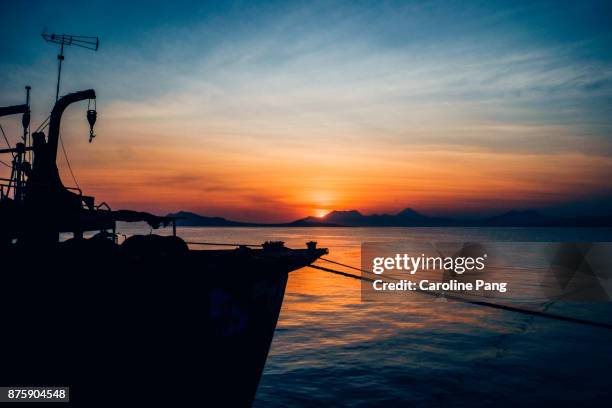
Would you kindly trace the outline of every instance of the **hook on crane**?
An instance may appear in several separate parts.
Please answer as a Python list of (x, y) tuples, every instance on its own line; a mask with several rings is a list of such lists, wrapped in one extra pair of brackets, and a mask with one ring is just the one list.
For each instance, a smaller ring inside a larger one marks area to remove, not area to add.
[(90, 144), (92, 141), (94, 137), (95, 139), (95, 135), (93, 129), (97, 119), (96, 102), (94, 98), (94, 106), (92, 110), (91, 107), (91, 99), (90, 99), (88, 108), (86, 116), (90, 127), (89, 142)]

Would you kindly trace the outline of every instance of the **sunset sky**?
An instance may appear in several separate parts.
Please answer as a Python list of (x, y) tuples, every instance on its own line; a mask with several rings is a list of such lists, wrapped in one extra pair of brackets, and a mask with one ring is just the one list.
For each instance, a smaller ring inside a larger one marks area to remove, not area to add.
[[(89, 145), (85, 102), (71, 107), (63, 122), (63, 136), (77, 180), (84, 192), (116, 208), (142, 209), (160, 213), (183, 210), (247, 221), (287, 221), (336, 209), (357, 209), (365, 213), (396, 212), (408, 206), (430, 215), (480, 215), (516, 209), (534, 208), (560, 214), (612, 213), (612, 6), (609, 2), (462, 2), (371, 1), (359, 2), (148, 2), (138, 6), (109, 0), (82, 2), (14, 2), (3, 5), (0, 29), (0, 105), (23, 104), (25, 84), (32, 86), (34, 128), (48, 115), (54, 100), (58, 47), (43, 42), (41, 31), (101, 36), (99, 52), (67, 47), (61, 94), (93, 87), (98, 95), (97, 138)], [(13, 142), (18, 138), (19, 117), (0, 121)], [(60, 166), (65, 184), (74, 185), (60, 153)]]

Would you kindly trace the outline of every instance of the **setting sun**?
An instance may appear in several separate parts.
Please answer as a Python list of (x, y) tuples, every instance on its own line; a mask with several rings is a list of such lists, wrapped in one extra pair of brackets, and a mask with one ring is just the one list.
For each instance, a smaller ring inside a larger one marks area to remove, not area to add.
[(329, 213), (329, 210), (321, 209), (317, 209), (315, 212), (315, 216), (319, 218), (321, 218), (323, 217)]

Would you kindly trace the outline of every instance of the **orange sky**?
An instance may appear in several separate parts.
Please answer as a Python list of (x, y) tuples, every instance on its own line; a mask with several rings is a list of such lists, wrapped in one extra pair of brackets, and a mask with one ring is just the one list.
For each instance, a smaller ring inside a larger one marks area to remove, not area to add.
[[(74, 105), (65, 116), (62, 130), (78, 180), (85, 193), (96, 196), (98, 202), (106, 201), (114, 208), (142, 209), (162, 214), (182, 210), (246, 221), (284, 222), (310, 215), (322, 215), (330, 210), (357, 209), (365, 213), (398, 211), (408, 206), (427, 214), (492, 213), (518, 208), (543, 208), (584, 199), (607, 191), (612, 170), (612, 158), (597, 152), (590, 140), (590, 150), (568, 149), (563, 146), (580, 146), (581, 139), (565, 130), (549, 127), (481, 124), (468, 129), (432, 125), (426, 129), (406, 130), (400, 139), (384, 137), (373, 129), (369, 134), (342, 125), (307, 123), (297, 127), (273, 125), (263, 120), (259, 129), (251, 116), (224, 121), (189, 109), (181, 111), (168, 104), (161, 110), (145, 103), (105, 103), (98, 101), (97, 137), (91, 145), (87, 141), (86, 106)], [(486, 139), (529, 139), (534, 148), (487, 146)], [(481, 144), (442, 143), (438, 137), (445, 132), (460, 139), (467, 133)], [(62, 155), (58, 153), (61, 174), (66, 185), (73, 185)], [(551, 135), (566, 143), (554, 149), (541, 149)], [(6, 123), (6, 129), (17, 129), (18, 119), (12, 119)], [(431, 145), (423, 135), (431, 135)]]
[[(144, 126), (139, 122), (132, 126), (132, 118), (113, 118), (113, 108), (100, 108), (99, 136), (91, 145), (87, 143), (87, 128), (80, 109), (74, 109), (66, 123), (67, 142), (70, 147), (73, 167), (84, 190), (116, 208), (138, 208), (163, 213), (182, 209), (241, 220), (278, 222), (287, 221), (336, 209), (358, 209), (364, 212), (398, 211), (408, 206), (427, 213), (495, 212), (513, 208), (545, 207), (566, 201), (574, 201), (606, 189), (609, 183), (601, 174), (612, 174), (612, 159), (600, 155), (566, 152), (497, 152), (490, 149), (445, 146), (407, 145), (395, 148), (387, 142), (377, 140), (375, 135), (359, 142), (313, 143), (299, 130), (287, 131), (287, 141), (227, 134), (203, 125), (200, 131), (185, 133), (179, 126), (159, 124)], [(62, 177), (67, 185), (73, 184), (63, 164)]]
[[(536, 11), (516, 5), (501, 13), (497, 5), (447, 5), (436, 10), (407, 3), (393, 8), (352, 4), (333, 5), (322, 3), (228, 8), (205, 3), (184, 10), (169, 4), (166, 12), (127, 5), (125, 9), (97, 6), (79, 11), (97, 18), (72, 18), (76, 10), (59, 5), (42, 11), (15, 4), (0, 31), (20, 39), (6, 44), (9, 63), (0, 65), (0, 105), (23, 103), (23, 85), (32, 85), (33, 125), (44, 120), (54, 102), (57, 48), (39, 38), (42, 21), (56, 21), (69, 31), (101, 35), (99, 51), (67, 48), (60, 93), (95, 88), (98, 96), (97, 138), (89, 145), (85, 102), (68, 108), (61, 132), (82, 190), (115, 208), (141, 209), (161, 214), (182, 210), (246, 221), (280, 222), (337, 210), (357, 209), (365, 213), (396, 212), (407, 207), (432, 215), (475, 215), (530, 208), (590, 213), (596, 200), (600, 211), (611, 212), (612, 143), (611, 138), (612, 65), (609, 26), (597, 26), (579, 4), (563, 9), (546, 4)], [(19, 136), (19, 117), (1, 120), (12, 142)], [(60, 152), (60, 168), (65, 185), (73, 185)]]

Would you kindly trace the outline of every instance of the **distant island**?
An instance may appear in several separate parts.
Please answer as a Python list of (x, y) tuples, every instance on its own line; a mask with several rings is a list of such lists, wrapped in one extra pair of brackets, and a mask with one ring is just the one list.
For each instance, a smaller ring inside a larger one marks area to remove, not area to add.
[(338, 211), (333, 211), (322, 217), (306, 217), (292, 222), (271, 224), (267, 223), (250, 223), (234, 221), (219, 217), (209, 217), (185, 211), (167, 214), (169, 216), (178, 218), (177, 225), (182, 226), (213, 227), (612, 227), (612, 216), (593, 216), (559, 217), (544, 215), (534, 210), (514, 210), (495, 216), (476, 219), (459, 219), (440, 217), (432, 217), (421, 214), (409, 208), (407, 208), (395, 214), (379, 214), (363, 215), (358, 210)]

